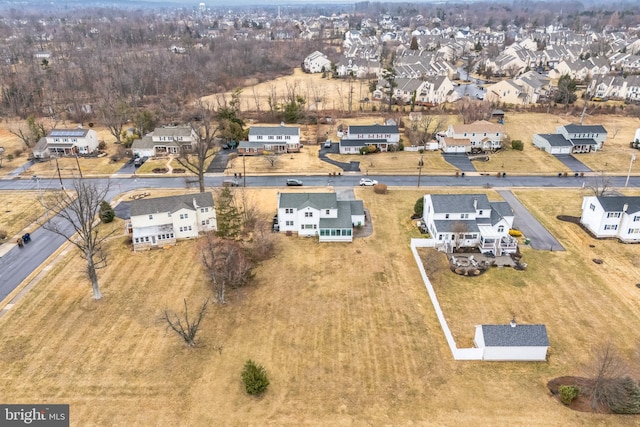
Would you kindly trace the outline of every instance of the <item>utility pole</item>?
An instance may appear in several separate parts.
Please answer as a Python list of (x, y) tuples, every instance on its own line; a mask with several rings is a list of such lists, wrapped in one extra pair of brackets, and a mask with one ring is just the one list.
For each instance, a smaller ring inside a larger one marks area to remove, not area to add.
[(54, 157), (56, 164), (57, 173), (58, 175), (61, 187), (61, 188), (64, 192), (64, 187), (63, 182), (61, 176), (60, 170), (58, 162), (58, 158), (56, 157)]
[(245, 155), (243, 155), (243, 187), (246, 187), (246, 170), (245, 159)]
[(632, 155), (629, 167), (628, 172), (625, 183), (625, 189), (628, 185), (628, 184), (633, 163), (636, 159), (636, 157), (635, 153), (632, 153)]
[(80, 167), (78, 155), (76, 154), (75, 156), (79, 172), (81, 180), (83, 177), (81, 167)]
[(423, 156), (422, 154), (418, 163), (418, 172), (419, 170), (417, 186), (418, 188), (420, 187), (421, 177), (421, 173), (423, 165)]

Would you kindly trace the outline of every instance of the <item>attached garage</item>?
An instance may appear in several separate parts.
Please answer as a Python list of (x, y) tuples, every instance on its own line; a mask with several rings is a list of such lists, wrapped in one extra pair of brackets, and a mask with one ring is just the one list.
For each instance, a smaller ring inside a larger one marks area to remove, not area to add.
[(534, 146), (542, 149), (551, 154), (571, 154), (574, 145), (561, 134), (535, 134), (533, 137), (533, 142)]
[(549, 342), (545, 325), (518, 325), (513, 321), (507, 325), (477, 325), (475, 334), (474, 343), (476, 347), (483, 350), (482, 360), (489, 361), (546, 361), (547, 353)]

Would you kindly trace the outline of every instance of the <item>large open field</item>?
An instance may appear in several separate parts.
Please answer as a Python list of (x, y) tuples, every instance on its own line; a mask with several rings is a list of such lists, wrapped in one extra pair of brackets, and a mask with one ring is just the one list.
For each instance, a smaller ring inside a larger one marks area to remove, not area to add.
[[(516, 194), (568, 248), (564, 253), (523, 249), (527, 272), (496, 268), (477, 278), (463, 278), (442, 270), (433, 273), (434, 284), (453, 332), (460, 345), (470, 344), (475, 323), (506, 322), (515, 314), (521, 323), (546, 323), (552, 345), (548, 363), (490, 363), (453, 361), (408, 246), (408, 239), (419, 235), (409, 217), (415, 200), (425, 191), (394, 188), (386, 195), (376, 195), (370, 188), (355, 190), (371, 213), (375, 234), (350, 244), (319, 244), (314, 240), (278, 235), (276, 255), (257, 269), (254, 284), (230, 295), (227, 306), (212, 306), (202, 326), (200, 349), (187, 349), (157, 320), (163, 308), (179, 310), (185, 297), (193, 307), (212, 295), (199, 267), (194, 242), (183, 242), (172, 249), (133, 253), (123, 237), (112, 239), (110, 266), (100, 271), (104, 300), (92, 302), (80, 257), (73, 252), (59, 260), (37, 286), (0, 319), (0, 391), (6, 403), (21, 402), (71, 403), (71, 425), (487, 425), (637, 425), (636, 418), (571, 412), (549, 395), (545, 385), (550, 378), (581, 373), (593, 344), (611, 339), (631, 361), (637, 354), (640, 293), (635, 285), (640, 257), (637, 246), (589, 239), (575, 225), (556, 221), (555, 214), (577, 215), (581, 193), (563, 190), (518, 190)], [(266, 366), (272, 383), (266, 395), (256, 400), (244, 394), (239, 374), (248, 357)], [(274, 214), (277, 189), (250, 191), (266, 218)], [(605, 260), (600, 266), (590, 261), (596, 257)]]

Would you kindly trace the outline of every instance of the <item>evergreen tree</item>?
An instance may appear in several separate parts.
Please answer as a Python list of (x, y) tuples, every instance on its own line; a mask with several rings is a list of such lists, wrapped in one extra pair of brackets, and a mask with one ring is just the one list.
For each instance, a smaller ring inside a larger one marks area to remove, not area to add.
[(115, 217), (115, 213), (114, 210), (109, 203), (103, 200), (100, 205), (99, 216), (101, 220), (101, 222), (105, 223), (109, 223), (113, 221)]
[(241, 231), (242, 219), (242, 213), (236, 204), (235, 197), (231, 189), (227, 187), (224, 187), (219, 194), (217, 202), (217, 228), (216, 235), (220, 237), (233, 239), (237, 237)]

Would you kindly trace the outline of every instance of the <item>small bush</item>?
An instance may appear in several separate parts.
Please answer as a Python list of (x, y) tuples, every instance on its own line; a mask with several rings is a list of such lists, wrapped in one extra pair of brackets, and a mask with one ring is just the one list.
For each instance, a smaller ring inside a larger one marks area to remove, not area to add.
[(168, 169), (166, 168), (155, 168), (151, 171), (154, 173), (167, 173), (168, 171)]
[(386, 194), (387, 192), (387, 186), (386, 184), (378, 183), (373, 186), (373, 189), (376, 194)]
[(263, 393), (267, 388), (269, 384), (269, 381), (267, 377), (267, 373), (264, 367), (255, 363), (250, 358), (245, 364), (244, 368), (241, 375), (243, 383), (244, 383), (247, 393), (251, 395), (255, 395)]
[(629, 377), (619, 378), (618, 392), (611, 400), (610, 407), (613, 412), (619, 414), (640, 414), (640, 385), (631, 378)]
[(561, 400), (563, 404), (568, 405), (576, 398), (577, 398), (579, 394), (579, 388), (573, 385), (560, 385), (558, 389)]
[(418, 217), (422, 217), (423, 216), (424, 206), (424, 199), (425, 198), (421, 197), (415, 202), (414, 207), (414, 214), (418, 216)]
[(7, 155), (8, 162), (9, 161), (11, 162), (14, 158), (15, 157), (11, 154)]
[(104, 201), (102, 201), (100, 206), (99, 215), (100, 218), (103, 223), (109, 223), (113, 221), (115, 217), (115, 213), (114, 210), (108, 202)]
[(100, 141), (98, 147), (99, 150), (105, 150), (107, 147), (106, 143), (104, 141)]
[(7, 238), (8, 234), (6, 230), (2, 229), (0, 229), (0, 240), (3, 240)]
[(512, 140), (511, 145), (512, 149), (520, 151), (523, 151), (524, 147), (524, 143), (520, 140)]

